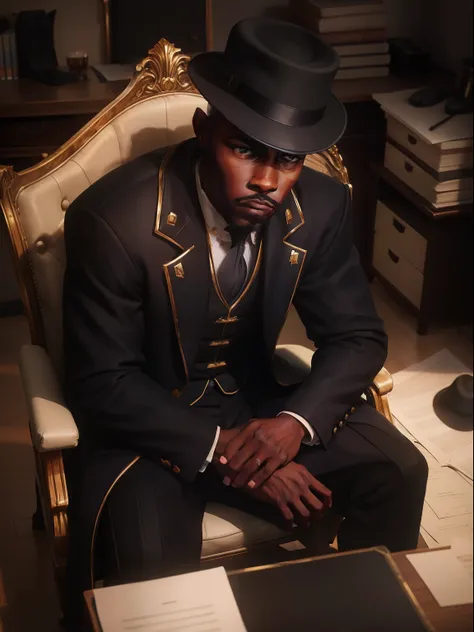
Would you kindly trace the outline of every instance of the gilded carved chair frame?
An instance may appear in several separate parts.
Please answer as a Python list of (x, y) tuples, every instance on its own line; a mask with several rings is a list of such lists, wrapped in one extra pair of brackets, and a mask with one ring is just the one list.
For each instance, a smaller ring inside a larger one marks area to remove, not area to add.
[[(15, 267), (20, 286), (21, 296), (29, 326), (32, 344), (46, 348), (46, 343), (37, 289), (29, 252), (30, 248), (23, 230), (18, 198), (22, 190), (64, 164), (116, 117), (137, 103), (163, 95), (182, 93), (197, 93), (187, 74), (188, 57), (163, 38), (154, 47), (143, 61), (137, 65), (135, 76), (123, 92), (61, 147), (35, 166), (17, 173), (9, 166), (0, 167), (0, 201), (13, 249)], [(44, 452), (35, 449), (37, 468), (37, 482), (40, 492), (42, 509), (48, 533), (51, 537), (54, 565), (57, 570), (64, 568), (68, 530), (67, 510), (68, 506), (68, 493), (61, 450)], [(349, 176), (336, 146), (327, 151), (307, 157), (308, 166), (338, 178), (350, 188)], [(392, 390), (392, 378), (384, 368), (365, 395), (377, 409), (391, 421), (387, 395)]]

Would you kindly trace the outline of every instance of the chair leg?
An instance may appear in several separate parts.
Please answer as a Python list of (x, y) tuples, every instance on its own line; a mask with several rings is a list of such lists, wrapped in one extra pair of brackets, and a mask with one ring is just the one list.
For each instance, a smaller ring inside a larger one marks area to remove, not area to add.
[(36, 493), (36, 509), (32, 516), (32, 527), (33, 531), (45, 531), (45, 524), (43, 512), (38, 484), (36, 481), (35, 485)]

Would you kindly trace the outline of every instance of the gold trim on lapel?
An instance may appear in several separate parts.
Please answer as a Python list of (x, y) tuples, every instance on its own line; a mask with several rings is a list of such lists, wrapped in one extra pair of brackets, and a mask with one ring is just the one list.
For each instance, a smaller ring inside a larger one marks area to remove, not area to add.
[(168, 215), (162, 226), (162, 218), (165, 178), (166, 170), (176, 150), (176, 147), (172, 147), (163, 158), (160, 167), (158, 177), (158, 197), (154, 231), (156, 235), (161, 237), (182, 250), (186, 248), (172, 236), (162, 231), (167, 230), (169, 231), (178, 229), (178, 215), (173, 212), (168, 213)]
[(173, 266), (176, 273), (176, 268), (184, 258), (186, 256), (195, 248), (194, 244), (193, 246), (173, 260), (163, 265), (163, 269), (165, 274), (172, 311), (176, 334), (184, 369), (186, 377), (186, 381), (189, 381), (189, 372), (181, 338), (177, 309), (173, 291), (169, 267)]
[[(305, 224), (304, 216), (298, 199), (293, 189), (291, 192), (300, 220), (300, 223), (288, 232), (283, 239), (283, 243), (287, 243), (288, 238), (292, 235), (298, 230)], [(286, 245), (292, 245), (291, 243)]]
[[(307, 250), (297, 245), (290, 239), (305, 223), (304, 215), (298, 199), (293, 189), (291, 190), (292, 203), (288, 210), (292, 213), (292, 223), (288, 225), (288, 216), (286, 212), (280, 218), (281, 223), (273, 225), (273, 233), (270, 239), (281, 239), (282, 250), (268, 262), (269, 266), (266, 272), (265, 291), (266, 295), (265, 306), (268, 322), (274, 323), (274, 327), (266, 329), (266, 342), (268, 350), (274, 351), (283, 327), (285, 323), (301, 278), (307, 254)], [(272, 290), (276, 283), (280, 289), (279, 293)], [(266, 247), (271, 248), (275, 247), (269, 242)], [(281, 235), (281, 230), (285, 231), (282, 239)]]

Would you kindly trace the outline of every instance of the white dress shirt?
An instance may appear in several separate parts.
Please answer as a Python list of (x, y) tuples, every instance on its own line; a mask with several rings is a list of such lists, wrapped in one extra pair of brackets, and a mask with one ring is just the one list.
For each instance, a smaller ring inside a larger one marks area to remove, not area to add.
[[(196, 183), (198, 196), (206, 225), (210, 235), (211, 253), (212, 258), (216, 275), (226, 255), (229, 251), (232, 244), (230, 234), (225, 230), (228, 224), (224, 218), (215, 209), (200, 184), (199, 165), (196, 169)], [(256, 260), (259, 243), (259, 230), (250, 232), (245, 242), (244, 258), (247, 265), (247, 270), (252, 271), (252, 265)], [(306, 431), (306, 436), (302, 443), (309, 445), (315, 445), (319, 444), (319, 439), (309, 422), (299, 415), (290, 411), (283, 411), (279, 414), (289, 414), (299, 421), (304, 427)], [(216, 433), (215, 439), (205, 462), (200, 472), (204, 472), (207, 466), (212, 460), (220, 434), (220, 428), (218, 425)]]

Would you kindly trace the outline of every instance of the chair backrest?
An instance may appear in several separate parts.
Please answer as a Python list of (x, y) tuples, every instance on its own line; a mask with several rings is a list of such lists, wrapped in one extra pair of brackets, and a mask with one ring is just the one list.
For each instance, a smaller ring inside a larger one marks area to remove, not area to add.
[[(30, 169), (17, 173), (10, 167), (0, 167), (0, 201), (11, 239), (25, 312), (28, 318), (32, 342), (46, 348), (59, 374), (62, 374), (62, 287), (66, 261), (63, 234), (64, 215), (71, 203), (86, 189), (100, 178), (121, 164), (155, 149), (178, 143), (193, 136), (192, 117), (197, 107), (206, 108), (207, 103), (190, 82), (187, 72), (188, 57), (163, 38), (137, 67), (135, 76), (122, 94), (97, 115), (71, 139), (47, 158)], [(309, 166), (336, 177), (348, 185), (347, 173), (335, 147), (316, 156), (307, 157)]]

